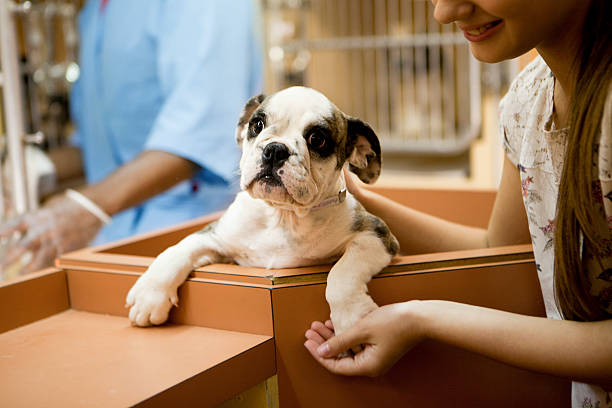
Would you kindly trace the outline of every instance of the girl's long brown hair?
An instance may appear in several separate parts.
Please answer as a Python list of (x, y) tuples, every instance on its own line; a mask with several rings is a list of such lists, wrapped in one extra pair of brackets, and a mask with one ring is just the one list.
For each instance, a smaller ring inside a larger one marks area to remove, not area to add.
[(570, 102), (569, 122), (570, 127), (564, 167), (557, 203), (557, 212), (554, 241), (555, 261), (555, 286), (556, 300), (565, 319), (584, 321), (602, 320), (610, 317), (590, 293), (590, 280), (582, 259), (581, 236), (596, 260), (600, 262), (610, 243), (606, 220), (601, 207), (594, 198), (594, 189), (598, 188), (598, 171), (592, 165), (598, 161), (596, 145), (599, 141), (605, 102), (609, 92), (612, 74), (612, 39), (610, 34), (612, 0), (593, 0), (584, 22), (582, 41), (575, 65), (576, 79)]

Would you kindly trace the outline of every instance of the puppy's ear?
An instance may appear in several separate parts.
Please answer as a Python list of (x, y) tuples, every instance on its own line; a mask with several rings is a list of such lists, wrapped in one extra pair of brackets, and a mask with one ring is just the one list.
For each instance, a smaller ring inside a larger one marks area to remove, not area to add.
[(347, 154), (350, 170), (354, 173), (364, 182), (370, 184), (375, 182), (380, 175), (382, 162), (380, 145), (378, 137), (369, 125), (357, 118), (347, 117)]
[(235, 134), (236, 141), (240, 147), (242, 143), (245, 134), (246, 128), (253, 113), (260, 105), (265, 98), (265, 95), (261, 94), (253, 97), (248, 100), (244, 107), (239, 120), (237, 126)]

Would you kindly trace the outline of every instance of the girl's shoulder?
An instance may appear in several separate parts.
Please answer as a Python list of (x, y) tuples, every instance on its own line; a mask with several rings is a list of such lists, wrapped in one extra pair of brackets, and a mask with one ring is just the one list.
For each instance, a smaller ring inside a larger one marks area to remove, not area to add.
[(499, 107), (500, 130), (505, 150), (511, 160), (516, 164), (523, 140), (527, 130), (544, 130), (552, 118), (553, 106), (554, 78), (551, 71), (542, 58), (538, 56), (522, 70), (510, 86), (508, 91), (501, 101)]
[(530, 89), (534, 89), (534, 86), (540, 85), (543, 82), (548, 80), (553, 77), (552, 72), (541, 56), (538, 55), (528, 64), (523, 69), (514, 80), (510, 86), (509, 91), (510, 94), (524, 91)]
[[(601, 181), (609, 183), (611, 191), (612, 189), (612, 82), (609, 87), (601, 121), (601, 136), (599, 146), (599, 161), (598, 165), (599, 171), (599, 177)], [(612, 218), (612, 193), (606, 202), (609, 204), (609, 208), (606, 208), (609, 216)]]
[(522, 111), (533, 112), (534, 108), (539, 112), (549, 108), (548, 100), (554, 90), (554, 78), (552, 72), (541, 57), (539, 55), (523, 69), (511, 84), (507, 93), (502, 99), (500, 106), (501, 114), (507, 113), (508, 109), (513, 115), (517, 111)]

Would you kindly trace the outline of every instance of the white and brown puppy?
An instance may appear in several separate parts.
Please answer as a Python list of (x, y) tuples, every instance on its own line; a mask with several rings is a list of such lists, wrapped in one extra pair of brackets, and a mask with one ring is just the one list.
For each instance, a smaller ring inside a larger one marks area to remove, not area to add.
[(346, 190), (342, 169), (347, 161), (351, 170), (368, 184), (378, 179), (381, 166), (380, 144), (373, 130), (362, 121), (347, 116), (318, 91), (302, 87), (292, 87), (267, 97), (257, 96), (247, 102), (236, 131), (236, 138), (243, 151), (240, 163), (242, 190), (220, 219), (202, 230), (188, 236), (159, 255), (127, 294), (127, 306), (131, 307), (129, 318), (134, 325), (145, 326), (164, 323), (172, 306), (177, 304), (177, 289), (186, 279), (192, 269), (208, 264), (233, 261), (241, 265), (271, 268), (286, 268), (336, 262), (328, 275), (326, 295), (336, 333), (344, 331), (360, 318), (377, 307), (367, 292), (367, 282), (388, 264), (399, 249), (397, 241), (383, 221), (367, 212)]

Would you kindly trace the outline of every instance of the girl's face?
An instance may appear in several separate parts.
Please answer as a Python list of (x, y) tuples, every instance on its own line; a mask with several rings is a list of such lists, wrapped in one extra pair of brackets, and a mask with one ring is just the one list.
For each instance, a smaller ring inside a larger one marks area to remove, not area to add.
[(476, 58), (484, 62), (497, 62), (518, 56), (535, 47), (559, 47), (569, 40), (568, 35), (576, 36), (576, 25), (581, 19), (571, 18), (576, 15), (582, 15), (579, 11), (589, 6), (590, 0), (432, 0), (435, 7), (434, 16), (441, 24), (455, 22), (470, 43), (471, 51)]

